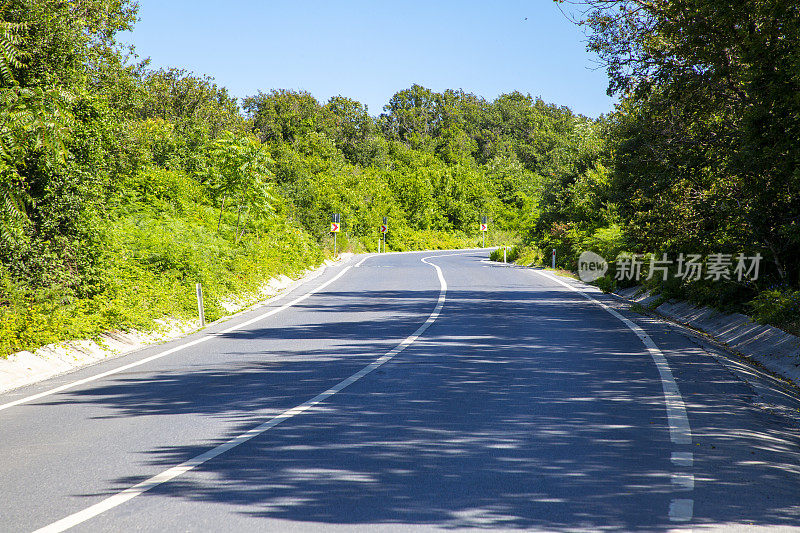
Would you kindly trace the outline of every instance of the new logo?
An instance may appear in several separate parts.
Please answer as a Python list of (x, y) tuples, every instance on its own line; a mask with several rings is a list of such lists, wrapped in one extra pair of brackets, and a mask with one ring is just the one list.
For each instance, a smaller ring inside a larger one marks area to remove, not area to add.
[(602, 256), (590, 251), (585, 251), (579, 256), (578, 267), (578, 273), (581, 280), (585, 282), (595, 281), (604, 275), (608, 270), (608, 263)]

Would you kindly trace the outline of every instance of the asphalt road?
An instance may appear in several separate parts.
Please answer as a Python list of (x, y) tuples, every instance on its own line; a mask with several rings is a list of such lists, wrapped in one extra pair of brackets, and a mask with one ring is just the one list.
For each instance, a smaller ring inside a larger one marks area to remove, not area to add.
[(151, 531), (311, 531), (546, 530), (551, 531), (800, 530), (800, 404), (794, 389), (730, 359), (717, 347), (675, 326), (635, 313), (614, 298), (540, 271), (487, 262), (485, 250), (356, 256), (270, 303), (180, 340), (147, 349), (0, 396), (0, 530)]

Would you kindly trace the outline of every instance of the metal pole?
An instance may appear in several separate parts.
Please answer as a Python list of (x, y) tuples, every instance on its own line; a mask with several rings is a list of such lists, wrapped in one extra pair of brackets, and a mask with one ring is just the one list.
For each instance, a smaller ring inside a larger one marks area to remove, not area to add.
[(384, 232), (382, 236), (383, 242), (383, 253), (386, 253), (386, 249), (385, 251), (386, 245), (386, 241), (385, 236), (386, 238), (386, 233)]
[(337, 234), (338, 233), (334, 232), (334, 260), (337, 256)]
[(202, 288), (201, 283), (196, 283), (196, 295), (197, 301), (200, 326), (203, 327), (206, 325), (205, 321)]
[(482, 247), (485, 247), (485, 231), (483, 231), (482, 234)]
[(556, 267), (556, 249), (552, 249), (552, 269), (555, 269)]

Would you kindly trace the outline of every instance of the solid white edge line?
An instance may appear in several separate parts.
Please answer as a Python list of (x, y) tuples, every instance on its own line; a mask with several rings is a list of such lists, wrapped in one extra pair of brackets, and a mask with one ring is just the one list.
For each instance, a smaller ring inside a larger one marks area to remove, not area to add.
[(354, 267), (354, 268), (358, 268), (368, 259), (374, 256), (371, 254), (369, 254), (366, 256), (357, 263)]
[(663, 392), (668, 419), (671, 441), (676, 444), (692, 444), (691, 430), (683, 399), (666, 358), (657, 346), (642, 328), (602, 302), (596, 299), (577, 288), (544, 272), (533, 270), (538, 274), (558, 283), (579, 294), (588, 300), (596, 304), (613, 316), (621, 321), (632, 331), (636, 334), (647, 349), (659, 373)]
[[(440, 293), (435, 307), (425, 322), (413, 333), (388, 352), (346, 379), (309, 400), (285, 411), (261, 424), (201, 454), (107, 498), (95, 504), (41, 528), (37, 529), (34, 533), (51, 533), (62, 532), (101, 514), (183, 474), (278, 425), (282, 422), (304, 412), (354, 383), (389, 361), (408, 347), (434, 323), (443, 308), (446, 298), (447, 284), (440, 267), (426, 260), (441, 255), (424, 257), (421, 261), (433, 267), (436, 271), (440, 286)], [(324, 285), (326, 286), (340, 277), (344, 271)], [(309, 297), (310, 293), (297, 299), (293, 303)]]
[(0, 405), (0, 411), (36, 400), (54, 394), (128, 370), (161, 358), (187, 348), (248, 326), (263, 319), (278, 313), (308, 298), (342, 277), (352, 266), (347, 266), (333, 278), (299, 297), (279, 307), (273, 309), (254, 318), (215, 333), (207, 335), (137, 361), (85, 378), (50, 389), (46, 391), (25, 397)]
[[(692, 443), (691, 429), (683, 400), (678, 387), (665, 356), (650, 337), (646, 334), (642, 328), (602, 302), (596, 299), (577, 288), (547, 273), (536, 270), (535, 272), (579, 294), (588, 300), (598, 305), (613, 316), (621, 321), (638, 336), (647, 349), (658, 370), (662, 385), (670, 432), (670, 437), (673, 444), (687, 445)], [(670, 503), (668, 515), (671, 522), (687, 522), (692, 519), (694, 499), (673, 499)], [(685, 473), (672, 473), (672, 486), (677, 490), (690, 491), (694, 489), (694, 475)], [(692, 462), (692, 454), (684, 452), (673, 452), (671, 459), (673, 463), (684, 464)]]

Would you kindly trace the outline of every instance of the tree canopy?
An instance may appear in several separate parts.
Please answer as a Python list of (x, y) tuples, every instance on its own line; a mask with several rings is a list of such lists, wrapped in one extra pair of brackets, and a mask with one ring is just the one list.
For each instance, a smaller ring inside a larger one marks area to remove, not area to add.
[(595, 120), (518, 90), (489, 99), (456, 88), (438, 92), (417, 84), (398, 91), (374, 115), (359, 101), (339, 94), (322, 103), (308, 92), (269, 87), (239, 101), (212, 78), (177, 68), (153, 69), (114, 37), (136, 23), (137, 5), (129, 0), (9, 0), (0, 11), (0, 335), (3, 352), (109, 328), (133, 326), (174, 311), (170, 298), (188, 313), (182, 287), (200, 280), (208, 284), (209, 317), (221, 312), (224, 299), (255, 289), (271, 274), (318, 261), (330, 246), (329, 214), (342, 213), (341, 245), (355, 251), (374, 250), (382, 217), (389, 217), (388, 245), (394, 250), (475, 245), (481, 216), (490, 217), (494, 243), (520, 241), (535, 254), (557, 247), (561, 266), (574, 269), (578, 254), (588, 247), (606, 253), (760, 253), (771, 262), (760, 283), (717, 285), (691, 283), (680, 290), (719, 302), (756, 302), (771, 290), (796, 291), (800, 285), (799, 231), (800, 135), (800, 7), (786, 0), (590, 0), (563, 2), (588, 30), (589, 46), (609, 70), (609, 92), (621, 97), (617, 110)]

